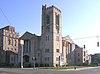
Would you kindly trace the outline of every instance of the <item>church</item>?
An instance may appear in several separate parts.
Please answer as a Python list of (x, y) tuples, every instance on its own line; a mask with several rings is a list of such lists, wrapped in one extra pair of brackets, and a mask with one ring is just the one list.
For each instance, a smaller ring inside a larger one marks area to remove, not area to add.
[[(36, 64), (40, 66), (40, 65), (51, 66), (57, 66), (62, 64), (64, 63), (59, 60), (61, 55), (62, 55), (62, 25), (61, 16), (61, 12), (57, 7), (53, 6), (48, 7), (45, 5), (43, 6), (42, 7), (42, 24), (41, 28), (42, 28), (41, 36), (38, 36), (34, 34), (27, 32), (23, 34), (20, 38), (20, 39), (24, 40), (23, 54), (23, 58), (24, 62), (28, 62), (32, 64), (35, 61)], [(20, 54), (22, 53), (19, 53), (19, 62), (20, 60)], [(34, 56), (35, 60), (33, 58)]]
[[(54, 6), (53, 5), (48, 7), (49, 6), (43, 5), (42, 6), (42, 19), (41, 32), (41, 36), (36, 36), (38, 35), (29, 32), (25, 32), (19, 39), (20, 40), (24, 40), (23, 51), (23, 59), (24, 65), (27, 64), (25, 65), (29, 64), (33, 65), (35, 63), (36, 66), (52, 66), (57, 67), (55, 66), (70, 65), (68, 64), (72, 65), (75, 65), (75, 55), (74, 57), (75, 53), (74, 52), (75, 48), (75, 44), (69, 36), (65, 37), (62, 37), (62, 21), (61, 10)], [(20, 45), (19, 45), (18, 61), (20, 64), (21, 60), (21, 52)], [(83, 59), (82, 57), (82, 59), (78, 59), (79, 61)], [(82, 50), (80, 51), (83, 51), (83, 48), (81, 48)], [(83, 55), (82, 52), (80, 55)], [(83, 63), (82, 61), (81, 64)], [(79, 55), (79, 53), (77, 54)]]

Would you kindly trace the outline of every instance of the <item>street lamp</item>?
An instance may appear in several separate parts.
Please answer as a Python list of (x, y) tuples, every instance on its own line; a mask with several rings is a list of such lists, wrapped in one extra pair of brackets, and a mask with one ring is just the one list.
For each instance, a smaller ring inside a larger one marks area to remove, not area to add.
[(35, 62), (36, 58), (34, 57), (33, 56), (34, 68), (35, 70)]
[(24, 40), (20, 40), (21, 48), (21, 68), (23, 68), (23, 50)]

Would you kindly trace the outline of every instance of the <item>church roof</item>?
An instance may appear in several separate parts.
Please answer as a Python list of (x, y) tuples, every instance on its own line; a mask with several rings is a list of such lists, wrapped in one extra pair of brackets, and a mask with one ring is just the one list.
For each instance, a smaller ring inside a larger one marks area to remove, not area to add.
[(27, 31), (19, 38), (24, 40), (26, 39), (27, 40), (34, 38), (32, 37), (36, 37), (38, 36)]
[(71, 43), (75, 43), (74, 42), (70, 37), (68, 34), (67, 36), (63, 37), (62, 36), (62, 40), (66, 40)]

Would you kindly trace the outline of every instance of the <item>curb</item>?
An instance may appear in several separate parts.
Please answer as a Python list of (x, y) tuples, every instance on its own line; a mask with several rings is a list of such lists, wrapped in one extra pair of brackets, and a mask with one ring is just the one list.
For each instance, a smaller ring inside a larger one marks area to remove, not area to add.
[(81, 68), (71, 69), (67, 69), (57, 70), (60, 71), (76, 71), (85, 70), (97, 68), (99, 67), (87, 67), (85, 68)]

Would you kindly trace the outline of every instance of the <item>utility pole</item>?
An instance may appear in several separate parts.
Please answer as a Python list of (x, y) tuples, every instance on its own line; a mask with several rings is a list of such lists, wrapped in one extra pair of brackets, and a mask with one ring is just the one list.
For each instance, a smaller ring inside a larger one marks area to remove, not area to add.
[(23, 68), (23, 50), (24, 40), (20, 40), (21, 48), (21, 68)]
[(97, 36), (97, 47), (99, 47), (99, 36)]

